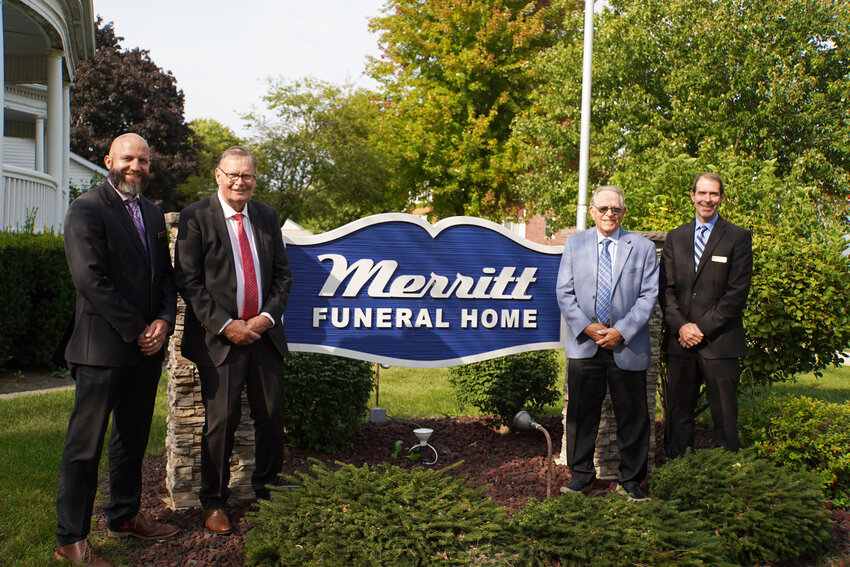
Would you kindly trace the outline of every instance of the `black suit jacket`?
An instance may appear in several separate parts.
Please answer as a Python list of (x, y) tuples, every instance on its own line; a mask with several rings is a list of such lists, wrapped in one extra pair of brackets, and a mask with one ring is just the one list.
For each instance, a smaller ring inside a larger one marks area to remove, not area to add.
[[(82, 195), (71, 203), (64, 221), (66, 259), (77, 291), (74, 325), (65, 350), (65, 357), (68, 362), (95, 366), (123, 367), (136, 365), (142, 358), (136, 339), (154, 319), (164, 319), (173, 328), (176, 312), (176, 292), (165, 224), (162, 210), (142, 196), (140, 206), (145, 225), (149, 254), (145, 249), (128, 211), (121, 198), (110, 184), (105, 183), (99, 187)], [(154, 356), (162, 360), (167, 349), (163, 348)]]
[[(238, 319), (236, 266), (224, 215), (217, 193), (185, 208), (180, 216), (175, 257), (175, 269), (177, 288), (187, 304), (181, 349), (183, 356), (201, 366), (220, 366), (225, 360), (232, 344), (223, 334), (218, 334), (228, 319)], [(268, 312), (276, 322), (266, 333), (282, 356), (289, 355), (281, 320), (291, 285), (291, 274), (280, 230), (278, 213), (266, 204), (251, 200), (247, 206), (258, 254), (262, 292), (260, 312)]]
[(694, 270), (694, 237), (695, 221), (688, 222), (668, 233), (662, 254), (659, 301), (668, 327), (664, 342), (665, 351), (673, 355), (682, 355), (686, 351), (678, 342), (678, 330), (688, 322), (695, 322), (705, 335), (704, 340), (696, 347), (705, 358), (716, 359), (742, 356), (747, 352), (742, 315), (747, 300), (752, 274), (752, 238), (749, 232), (719, 217), (711, 232), (697, 270)]

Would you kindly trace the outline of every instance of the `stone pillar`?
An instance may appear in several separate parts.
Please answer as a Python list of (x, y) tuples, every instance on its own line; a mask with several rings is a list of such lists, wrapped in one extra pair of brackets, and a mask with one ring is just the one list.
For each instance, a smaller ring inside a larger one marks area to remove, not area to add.
[[(594, 460), (597, 479), (616, 479), (619, 462), (619, 456), (616, 440), (616, 422), (610, 398), (607, 394), (603, 405), (599, 431), (597, 436)], [(650, 421), (650, 437), (648, 465), (650, 472), (654, 465), (655, 456), (657, 451), (654, 432), (656, 397), (660, 372), (660, 336), (663, 324), (663, 320), (660, 309), (656, 303), (656, 310), (650, 320), (650, 328), (652, 360), (647, 373), (647, 398)], [(567, 465), (566, 409), (568, 401), (568, 394), (565, 375), (563, 422), (564, 430), (560, 455), (556, 462), (563, 465)], [(666, 237), (665, 232), (637, 232), (655, 243), (659, 256)]]
[[(198, 491), (200, 487), (200, 449), (204, 418), (204, 408), (201, 400), (200, 383), (195, 365), (180, 355), (180, 345), (182, 337), (185, 303), (178, 295), (178, 311), (174, 334), (171, 338), (167, 364), (168, 380), (167, 402), (168, 406), (166, 445), (166, 486), (170, 495), (169, 506), (173, 509), (182, 509), (199, 506)], [(254, 468), (254, 442), (253, 423), (250, 417), (246, 394), (242, 393), (242, 417), (236, 436), (231, 464), (231, 498), (252, 498), (254, 494), (251, 485), (251, 474)], [(173, 256), (177, 230), (178, 213), (167, 213), (166, 217)]]

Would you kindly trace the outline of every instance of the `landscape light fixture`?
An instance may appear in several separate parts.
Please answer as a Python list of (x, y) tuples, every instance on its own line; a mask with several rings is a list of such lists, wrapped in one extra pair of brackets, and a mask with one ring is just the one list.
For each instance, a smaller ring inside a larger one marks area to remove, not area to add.
[(535, 422), (528, 412), (524, 410), (515, 415), (512, 426), (514, 430), (523, 431), (530, 431), (533, 429), (540, 431), (545, 435), (547, 442), (547, 463), (546, 486), (546, 499), (551, 498), (552, 470), (552, 442), (549, 433), (539, 423)]
[[(419, 441), (419, 443), (412, 446), (408, 449), (408, 454), (417, 453), (419, 454), (423, 465), (431, 465), (436, 464), (438, 457), (436, 449), (428, 443), (428, 441), (433, 432), (433, 429), (427, 428), (417, 428), (412, 431)], [(432, 460), (426, 460), (427, 456), (430, 452), (433, 456)]]

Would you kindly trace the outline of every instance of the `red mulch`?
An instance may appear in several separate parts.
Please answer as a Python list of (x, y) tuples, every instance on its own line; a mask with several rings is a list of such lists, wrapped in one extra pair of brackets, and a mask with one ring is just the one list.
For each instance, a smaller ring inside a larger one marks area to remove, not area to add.
[[(417, 425), (434, 429), (430, 442), (439, 452), (438, 468), (463, 460), (454, 473), (464, 475), (473, 486), (490, 484), (488, 494), (501, 504), (516, 509), (531, 497), (541, 500), (546, 497), (546, 440), (541, 432), (500, 432), (490, 420), (478, 418), (417, 419)], [(248, 529), (242, 516), (251, 504), (247, 501), (229, 502), (228, 512), (235, 529), (232, 536), (215, 536), (202, 529), (199, 509), (175, 511), (168, 509), (162, 501), (168, 496), (165, 484), (165, 456), (145, 459), (144, 470), (143, 508), (161, 521), (176, 524), (182, 530), (175, 538), (158, 544), (130, 541), (125, 559), (129, 564), (162, 567), (205, 566), (243, 566), (243, 537)], [(416, 465), (406, 458), (391, 456), (396, 441), (401, 440), (404, 450), (416, 443), (412, 423), (393, 421), (383, 424), (364, 424), (355, 432), (352, 448), (331, 455), (287, 447), (284, 472), (309, 471), (308, 457), (314, 457), (330, 465), (337, 461), (359, 465), (385, 462), (408, 468)], [(836, 509), (833, 513), (836, 546), (830, 559), (819, 565), (850, 566), (850, 513)], [(554, 461), (560, 452), (563, 429), (559, 416), (539, 420), (552, 437)], [(554, 498), (570, 478), (565, 466), (553, 464), (551, 492)], [(601, 494), (616, 488), (616, 483), (597, 481), (591, 495)], [(698, 438), (698, 446), (709, 446), (711, 434), (704, 432)], [(656, 426), (657, 447), (661, 447), (660, 421)], [(100, 513), (100, 528), (105, 533), (105, 520)], [(664, 459), (663, 454), (655, 459), (659, 466)]]

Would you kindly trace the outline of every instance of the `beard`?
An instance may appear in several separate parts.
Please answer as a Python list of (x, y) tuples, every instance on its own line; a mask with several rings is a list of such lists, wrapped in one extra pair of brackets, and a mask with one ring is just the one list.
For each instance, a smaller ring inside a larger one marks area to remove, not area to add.
[(142, 178), (137, 181), (127, 181), (123, 173), (116, 169), (110, 169), (107, 175), (107, 179), (123, 194), (129, 197), (137, 197), (147, 185), (149, 180), (149, 176), (142, 174)]

